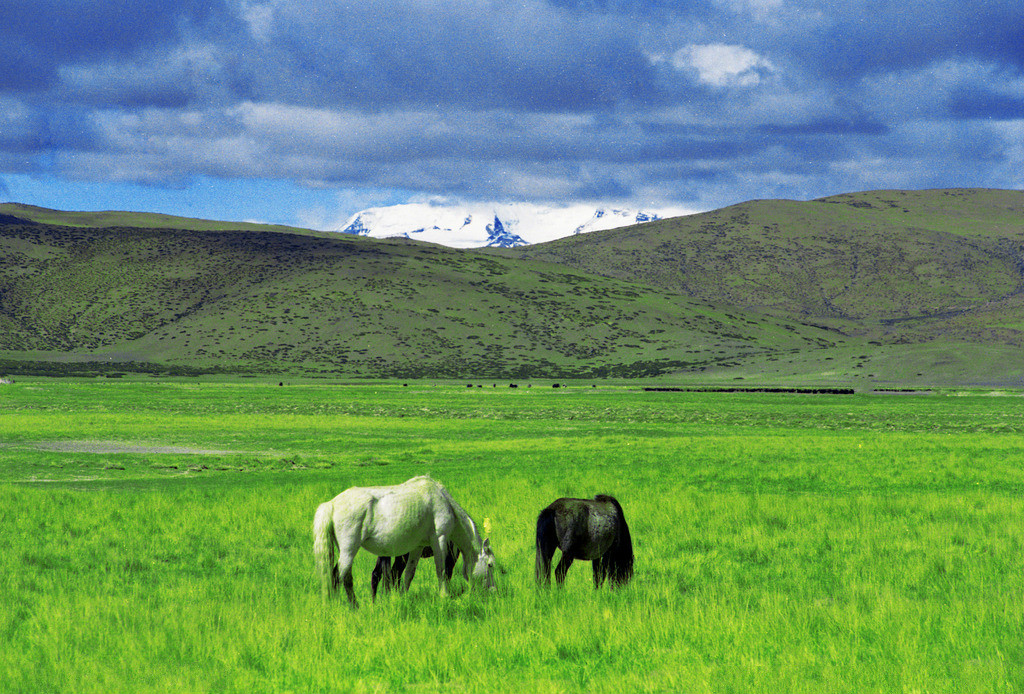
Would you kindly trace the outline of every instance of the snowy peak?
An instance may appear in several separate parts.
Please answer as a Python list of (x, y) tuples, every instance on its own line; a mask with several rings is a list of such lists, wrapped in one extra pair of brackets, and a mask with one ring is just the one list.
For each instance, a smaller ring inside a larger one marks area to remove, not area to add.
[(575, 206), (553, 207), (525, 204), (459, 206), (428, 203), (409, 203), (387, 207), (371, 208), (358, 213), (348, 220), (340, 232), (378, 238), (410, 238), (460, 248), (487, 247), (515, 247), (548, 241), (571, 235), (632, 225), (656, 220), (668, 215), (646, 211)]
[(572, 234), (577, 234), (627, 226), (654, 221), (662, 218), (658, 214), (634, 210), (610, 209), (597, 209), (589, 220), (575, 229)]
[(494, 247), (509, 248), (523, 246), (529, 244), (522, 237), (506, 230), (502, 222), (496, 214), (493, 224), (488, 225), (489, 234), (486, 245), (488, 247)]

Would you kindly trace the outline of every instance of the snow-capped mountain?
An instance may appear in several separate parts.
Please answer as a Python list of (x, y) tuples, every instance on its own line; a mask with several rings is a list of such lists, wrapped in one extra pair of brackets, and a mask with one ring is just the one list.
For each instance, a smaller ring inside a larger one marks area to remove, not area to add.
[(430, 203), (409, 203), (392, 206), (371, 208), (353, 215), (340, 232), (379, 238), (404, 237), (459, 248), (488, 247), (513, 247), (548, 241), (571, 235), (632, 225), (679, 214), (581, 206), (550, 207), (525, 203), (496, 205), (453, 205)]

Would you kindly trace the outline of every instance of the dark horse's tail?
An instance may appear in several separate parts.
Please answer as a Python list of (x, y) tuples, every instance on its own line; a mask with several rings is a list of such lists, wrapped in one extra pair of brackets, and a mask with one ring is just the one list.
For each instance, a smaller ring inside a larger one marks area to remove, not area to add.
[(614, 542), (602, 559), (601, 564), (602, 578), (607, 577), (613, 587), (627, 584), (633, 576), (634, 555), (631, 535), (622, 508), (617, 499), (609, 495), (600, 494), (595, 497), (595, 501), (612, 504), (616, 511), (616, 536)]
[(557, 538), (555, 524), (555, 510), (550, 506), (541, 511), (538, 517), (536, 527), (536, 544), (535, 579), (538, 584), (550, 584), (551, 561), (557, 544)]

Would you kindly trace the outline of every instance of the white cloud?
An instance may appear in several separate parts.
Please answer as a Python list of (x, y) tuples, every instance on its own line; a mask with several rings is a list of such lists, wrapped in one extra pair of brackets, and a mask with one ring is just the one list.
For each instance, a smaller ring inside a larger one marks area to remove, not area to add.
[(268, 4), (259, 4), (244, 2), (241, 10), (243, 20), (249, 28), (250, 35), (258, 41), (265, 42), (270, 39), (274, 22), (274, 10), (272, 6)]
[(680, 49), (668, 57), (654, 57), (655, 62), (667, 62), (678, 70), (695, 70), (700, 82), (717, 87), (741, 86), (745, 87), (756, 86), (769, 74), (775, 72), (775, 68), (771, 62), (749, 49), (742, 46), (716, 43), (700, 45), (692, 44)]

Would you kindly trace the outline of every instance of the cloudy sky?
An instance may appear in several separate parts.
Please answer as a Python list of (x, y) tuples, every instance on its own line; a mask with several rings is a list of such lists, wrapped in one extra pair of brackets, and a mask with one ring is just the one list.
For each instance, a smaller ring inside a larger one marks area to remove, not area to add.
[(1024, 187), (1024, 2), (1006, 0), (435, 0), (0, 0), (0, 199), (65, 209), (133, 209), (221, 219), (266, 221), (330, 229), (361, 208), (416, 200), (586, 202), (702, 210), (755, 198), (806, 198), (874, 188)]

